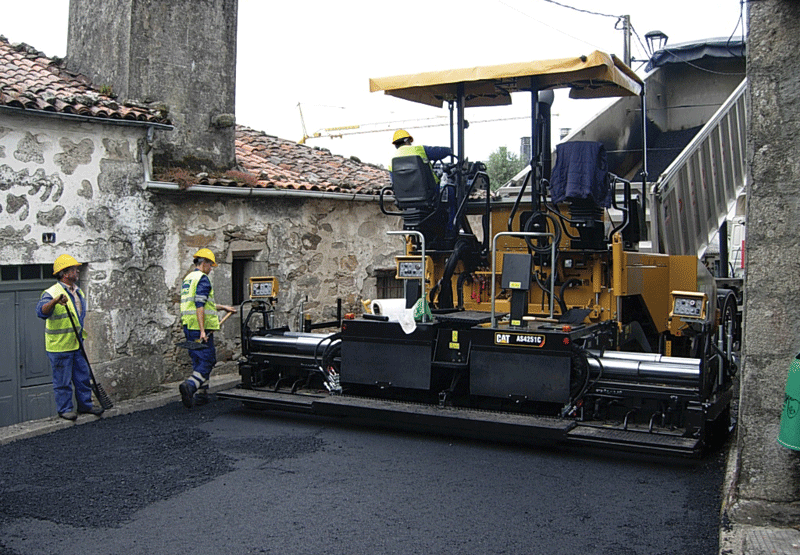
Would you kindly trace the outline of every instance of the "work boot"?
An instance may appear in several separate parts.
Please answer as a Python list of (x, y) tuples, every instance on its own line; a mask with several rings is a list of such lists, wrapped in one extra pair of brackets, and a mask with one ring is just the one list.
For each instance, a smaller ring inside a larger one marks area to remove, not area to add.
[(75, 421), (77, 418), (77, 413), (74, 411), (69, 411), (67, 412), (59, 413), (59, 417), (63, 419), (71, 421)]
[(103, 415), (104, 409), (97, 407), (93, 406), (88, 408), (78, 408), (78, 414), (91, 414), (97, 416)]
[(180, 394), (183, 405), (188, 409), (192, 408), (194, 401), (194, 394), (196, 390), (193, 384), (187, 381), (180, 384), (179, 389)]
[(194, 402), (195, 406), (202, 406), (209, 403), (211, 400), (207, 389), (200, 389), (194, 397)]

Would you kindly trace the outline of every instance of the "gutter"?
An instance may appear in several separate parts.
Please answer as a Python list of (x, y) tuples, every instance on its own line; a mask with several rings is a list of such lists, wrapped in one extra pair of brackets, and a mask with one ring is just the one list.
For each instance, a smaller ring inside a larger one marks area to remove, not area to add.
[(348, 193), (288, 190), (284, 189), (269, 189), (250, 187), (231, 187), (208, 185), (193, 185), (187, 189), (182, 189), (178, 184), (167, 182), (151, 181), (148, 167), (146, 170), (145, 189), (162, 192), (190, 192), (219, 194), (243, 197), (274, 198), (292, 198), (340, 200), (375, 202), (379, 201), (379, 195), (373, 195)]
[(173, 125), (136, 120), (132, 120), (108, 118), (42, 110), (35, 109), (21, 108), (3, 105), (0, 105), (0, 111), (6, 111), (20, 115), (28, 115), (61, 119), (83, 122), (132, 127), (147, 127), (162, 130), (170, 131), (174, 129)]
[[(149, 156), (142, 156), (144, 175), (144, 189), (159, 192), (170, 192), (183, 193), (188, 192), (209, 193), (243, 197), (278, 198), (292, 198), (338, 200), (373, 202), (379, 201), (381, 195), (310, 191), (301, 191), (289, 189), (272, 189), (249, 187), (233, 187), (209, 185), (193, 185), (183, 190), (177, 183), (156, 181), (152, 180)], [(152, 142), (153, 129), (158, 127), (151, 124), (147, 138), (148, 145)]]

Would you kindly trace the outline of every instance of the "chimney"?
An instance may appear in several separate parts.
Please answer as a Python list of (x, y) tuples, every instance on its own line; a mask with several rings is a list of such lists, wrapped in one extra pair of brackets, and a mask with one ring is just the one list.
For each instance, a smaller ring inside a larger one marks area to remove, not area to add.
[(236, 42), (238, 0), (70, 0), (68, 40), (66, 63), (69, 69), (87, 76), (97, 89), (109, 88), (119, 101), (131, 100), (157, 109), (163, 107), (176, 130), (158, 134), (154, 148), (154, 163), (158, 166), (180, 166), (195, 169), (229, 169), (235, 165), (235, 96)]

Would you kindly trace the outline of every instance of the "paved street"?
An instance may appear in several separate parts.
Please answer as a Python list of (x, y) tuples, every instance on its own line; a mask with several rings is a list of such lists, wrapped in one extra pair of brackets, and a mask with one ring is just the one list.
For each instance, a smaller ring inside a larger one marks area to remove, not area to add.
[(177, 400), (165, 406), (67, 428), (0, 446), (0, 555), (231, 553), (332, 554), (591, 554), (616, 555), (717, 554), (720, 496), (724, 465), (721, 452), (699, 462), (660, 463), (606, 455), (558, 452), (365, 429), (348, 429), (326, 420), (278, 416), (245, 410), (235, 401), (218, 401), (187, 412)]

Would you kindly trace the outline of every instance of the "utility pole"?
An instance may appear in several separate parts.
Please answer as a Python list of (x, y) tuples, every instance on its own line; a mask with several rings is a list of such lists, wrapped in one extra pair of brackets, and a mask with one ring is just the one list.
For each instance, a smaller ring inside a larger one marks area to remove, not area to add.
[(624, 39), (623, 52), (623, 60), (626, 65), (630, 67), (631, 63), (631, 34), (630, 15), (623, 15), (621, 17), (623, 24), (623, 35)]

